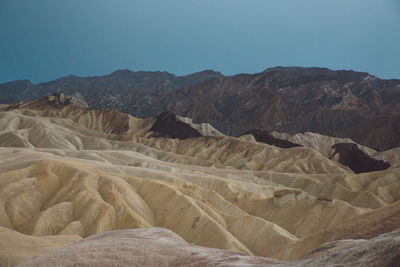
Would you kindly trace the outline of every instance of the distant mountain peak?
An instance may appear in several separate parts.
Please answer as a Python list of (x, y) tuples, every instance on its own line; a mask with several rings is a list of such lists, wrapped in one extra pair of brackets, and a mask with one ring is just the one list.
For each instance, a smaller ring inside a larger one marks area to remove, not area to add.
[(340, 77), (347, 77), (350, 79), (354, 79), (357, 75), (357, 79), (360, 80), (366, 77), (371, 76), (369, 73), (363, 72), (358, 72), (351, 70), (332, 70), (328, 68), (314, 67), (287, 66), (278, 66), (276, 67), (268, 68), (263, 71), (263, 73), (274, 72), (284, 72), (296, 74), (300, 75), (313, 76), (317, 76)]
[(317, 67), (310, 67), (292, 66), (275, 66), (277, 67), (273, 67), (265, 69), (263, 72), (279, 71), (283, 71), (297, 73), (303, 73), (320, 72), (324, 71), (325, 72), (335, 72), (332, 70), (327, 68)]

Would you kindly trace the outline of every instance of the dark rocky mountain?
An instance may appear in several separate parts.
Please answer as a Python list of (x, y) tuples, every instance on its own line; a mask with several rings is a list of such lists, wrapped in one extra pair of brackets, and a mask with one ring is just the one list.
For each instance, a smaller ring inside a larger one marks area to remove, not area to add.
[(342, 164), (349, 167), (353, 172), (358, 173), (364, 173), (368, 172), (384, 170), (388, 169), (391, 165), (387, 162), (382, 160), (378, 160), (371, 157), (357, 147), (357, 145), (352, 143), (339, 143), (332, 146), (335, 150), (335, 151), (331, 158), (336, 154), (340, 155), (338, 161)]
[(266, 131), (256, 130), (252, 130), (248, 131), (241, 135), (252, 135), (255, 139), (256, 141), (283, 148), (301, 147), (301, 145), (293, 143), (289, 141), (282, 139), (276, 138)]
[(199, 131), (193, 128), (188, 124), (183, 122), (178, 119), (175, 114), (168, 112), (170, 111), (166, 111), (161, 113), (155, 117), (155, 121), (151, 128), (150, 128), (149, 132), (153, 132), (151, 136), (157, 137), (176, 138), (182, 140), (193, 137), (198, 137), (202, 136)]
[(232, 76), (224, 76), (217, 72), (207, 71), (179, 77), (166, 72), (134, 72), (126, 70), (117, 71), (109, 75), (96, 77), (84, 77), (70, 76), (50, 82), (33, 85), (28, 82), (17, 82), (0, 85), (0, 104), (38, 98), (57, 92), (62, 92), (85, 100), (90, 106), (102, 108), (114, 108), (138, 117), (150, 117), (167, 110), (179, 115), (192, 118), (195, 123), (208, 122), (220, 131), (230, 135), (237, 135), (252, 129), (295, 133), (309, 131), (332, 136), (352, 138), (356, 142), (378, 150), (386, 150), (400, 145), (400, 80), (383, 80), (366, 73), (351, 71), (334, 71), (324, 68), (275, 67), (256, 74), (240, 74)]

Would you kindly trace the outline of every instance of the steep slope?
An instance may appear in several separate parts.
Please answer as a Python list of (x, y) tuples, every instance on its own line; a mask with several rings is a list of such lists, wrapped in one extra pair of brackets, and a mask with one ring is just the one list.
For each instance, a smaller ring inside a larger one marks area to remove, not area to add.
[(392, 165), (398, 166), (396, 167), (400, 166), (400, 148), (396, 148), (394, 149), (390, 149), (392, 150), (385, 151), (379, 154), (386, 158)]
[(170, 111), (166, 111), (161, 113), (155, 117), (155, 122), (148, 131), (154, 133), (150, 136), (157, 137), (176, 138), (181, 140), (193, 137), (199, 137), (203, 135), (200, 132), (187, 123), (180, 119), (174, 114), (169, 112)]
[(360, 149), (359, 149), (357, 145), (352, 143), (339, 143), (332, 146), (335, 150), (334, 154), (330, 157), (335, 157), (336, 154), (338, 154), (338, 162), (344, 165), (349, 167), (356, 173), (362, 173), (375, 171), (386, 170), (391, 166), (389, 162), (381, 160), (373, 159), (375, 158), (369, 156)]
[(197, 124), (192, 122), (194, 121), (190, 118), (183, 117), (179, 116), (176, 116), (177, 118), (178, 119), (185, 123), (189, 124), (192, 128), (196, 129), (202, 136), (222, 136), (223, 134), (213, 127), (213, 126), (208, 123), (201, 123)]
[(329, 241), (348, 239), (368, 239), (399, 229), (400, 221), (400, 202), (396, 202), (380, 209), (379, 209), (368, 212), (360, 216), (328, 228), (320, 232), (314, 233), (302, 239), (293, 253), (290, 258), (295, 259), (309, 252), (315, 248)]

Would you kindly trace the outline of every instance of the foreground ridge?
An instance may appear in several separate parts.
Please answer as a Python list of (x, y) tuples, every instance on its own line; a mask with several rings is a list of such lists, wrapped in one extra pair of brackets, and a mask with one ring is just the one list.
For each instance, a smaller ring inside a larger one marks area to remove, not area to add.
[(120, 266), (184, 266), (236, 266), (318, 266), (338, 265), (345, 266), (395, 266), (398, 262), (400, 255), (400, 234), (398, 230), (369, 240), (350, 240), (330, 242), (313, 251), (298, 261), (287, 263), (262, 257), (249, 256), (235, 253), (230, 251), (214, 249), (190, 245), (171, 231), (161, 228), (145, 228), (143, 229), (113, 231), (96, 235), (49, 254), (30, 261), (22, 265), (23, 267), (68, 266), (76, 264), (83, 265), (110, 266), (118, 264)]

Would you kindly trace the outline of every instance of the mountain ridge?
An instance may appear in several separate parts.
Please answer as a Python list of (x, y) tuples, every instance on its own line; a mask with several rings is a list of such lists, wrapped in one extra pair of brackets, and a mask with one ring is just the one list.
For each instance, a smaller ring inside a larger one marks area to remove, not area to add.
[(194, 123), (209, 123), (222, 133), (236, 136), (253, 129), (294, 133), (314, 132), (325, 135), (353, 139), (358, 143), (380, 151), (386, 150), (400, 146), (400, 80), (383, 80), (367, 73), (344, 70), (335, 71), (324, 68), (276, 67), (254, 74), (242, 74), (226, 76), (214, 71), (205, 71), (180, 77), (166, 72), (134, 72), (127, 70), (118, 70), (108, 75), (91, 77), (68, 76), (54, 81), (34, 85), (24, 82), (19, 83), (27, 88), (19, 96), (16, 89), (0, 85), (0, 102), (16, 102), (59, 92), (84, 100), (91, 106), (101, 108), (112, 108), (142, 118), (154, 116), (166, 110), (183, 117), (190, 117)]

